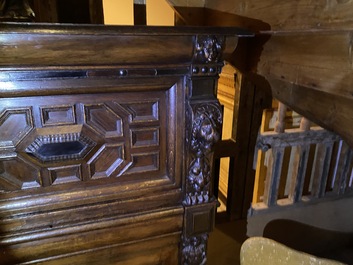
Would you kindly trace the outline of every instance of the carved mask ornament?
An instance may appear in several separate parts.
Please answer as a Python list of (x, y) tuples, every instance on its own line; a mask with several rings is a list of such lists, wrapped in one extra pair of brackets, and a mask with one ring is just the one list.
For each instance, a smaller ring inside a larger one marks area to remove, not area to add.
[(207, 35), (208, 36), (198, 36), (197, 42), (196, 45), (196, 51), (195, 56), (197, 61), (206, 63), (207, 62), (218, 62), (221, 57), (223, 48), (224, 38), (220, 38), (215, 36), (211, 36)]

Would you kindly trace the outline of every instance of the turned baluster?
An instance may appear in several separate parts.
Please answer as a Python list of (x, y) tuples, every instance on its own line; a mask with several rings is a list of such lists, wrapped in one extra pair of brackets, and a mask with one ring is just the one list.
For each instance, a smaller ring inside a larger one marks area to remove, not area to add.
[[(291, 179), (291, 183), (288, 198), (294, 203), (300, 201), (302, 197), (303, 191), (304, 182), (310, 150), (310, 144), (304, 144), (297, 146), (293, 161), (293, 169), (292, 173), (290, 177)], [(309, 131), (310, 129), (311, 121), (304, 117), (301, 117), (300, 128), (303, 131)]]
[[(271, 152), (269, 159), (268, 167), (265, 184), (264, 191), (264, 203), (268, 206), (273, 206), (277, 204), (278, 192), (279, 184), (282, 168), (284, 152), (285, 151), (283, 147), (274, 147), (267, 152)], [(279, 102), (278, 111), (278, 115), (275, 126), (274, 131), (278, 133), (284, 133), (285, 125), (285, 119), (287, 107), (284, 103)]]
[(278, 133), (283, 133), (285, 129), (285, 119), (287, 108), (288, 107), (284, 104), (280, 102), (279, 101), (278, 112), (278, 117), (275, 126), (274, 131)]
[(311, 121), (304, 117), (302, 117), (301, 120), (300, 125), (300, 129), (304, 131), (308, 131), (310, 130), (311, 122)]

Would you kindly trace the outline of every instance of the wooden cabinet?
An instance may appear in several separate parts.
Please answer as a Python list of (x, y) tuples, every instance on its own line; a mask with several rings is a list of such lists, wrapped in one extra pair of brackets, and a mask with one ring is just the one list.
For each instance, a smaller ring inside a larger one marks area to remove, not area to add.
[(200, 264), (206, 260), (207, 235), (212, 230), (216, 204), (212, 188), (212, 146), (219, 138), (222, 115), (219, 104), (214, 95), (217, 78), (223, 64), (222, 59), (234, 50), (238, 37), (249, 36), (238, 29), (193, 28), (121, 27), (24, 24), (5, 24), (0, 25), (0, 197), (0, 264), (27, 263), (32, 264)]

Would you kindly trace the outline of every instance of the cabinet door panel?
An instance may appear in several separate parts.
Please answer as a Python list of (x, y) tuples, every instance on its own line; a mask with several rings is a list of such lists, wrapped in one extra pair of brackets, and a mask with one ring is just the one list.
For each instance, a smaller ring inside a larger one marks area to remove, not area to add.
[[(176, 151), (176, 135), (173, 133), (176, 127), (176, 116), (181, 104), (176, 102), (174, 94), (178, 89), (178, 85), (159, 90), (146, 92), (115, 93), (88, 95), (67, 95), (0, 99), (0, 146), (1, 150), (0, 165), (0, 190), (7, 191), (63, 185), (62, 187), (71, 189), (82, 185), (87, 186), (131, 182), (144, 182), (148, 180), (152, 186), (154, 180), (167, 180), (171, 183), (180, 182), (180, 176), (175, 176), (174, 162)], [(160, 181), (155, 184), (160, 185)]]

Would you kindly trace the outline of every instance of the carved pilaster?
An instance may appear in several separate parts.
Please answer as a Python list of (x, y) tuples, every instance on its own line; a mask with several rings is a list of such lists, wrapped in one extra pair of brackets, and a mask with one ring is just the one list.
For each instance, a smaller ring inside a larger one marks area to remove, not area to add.
[(188, 165), (186, 174), (185, 193), (183, 203), (185, 208), (184, 227), (184, 234), (182, 240), (183, 265), (193, 265), (206, 264), (206, 256), (208, 233), (212, 231), (214, 226), (214, 218), (216, 206), (216, 201), (213, 195), (212, 170), (212, 159), (213, 154), (212, 147), (221, 137), (220, 132), (222, 121), (222, 114), (220, 106), (217, 100), (211, 99), (193, 102), (191, 99), (187, 115), (187, 119), (192, 122), (187, 135), (188, 157)]
[(184, 194), (183, 204), (185, 208), (184, 229), (181, 248), (183, 265), (193, 265), (206, 264), (207, 258), (207, 245), (208, 233), (213, 230), (216, 205), (216, 201), (213, 195), (212, 164), (213, 158), (213, 146), (221, 138), (222, 114), (221, 107), (215, 95), (215, 88), (219, 73), (223, 64), (221, 61), (224, 39), (220, 37), (212, 36), (198, 36), (195, 42), (193, 70), (189, 79), (188, 84), (186, 112), (187, 131), (186, 132), (187, 160), (186, 164)]
[(192, 114), (191, 112), (192, 125), (189, 145), (190, 163), (188, 169), (186, 181), (186, 190), (184, 202), (184, 205), (195, 205), (201, 203), (206, 203), (212, 201), (211, 173), (212, 147), (220, 138), (220, 130), (222, 122), (222, 113), (218, 101), (212, 102), (204, 102), (191, 105)]

